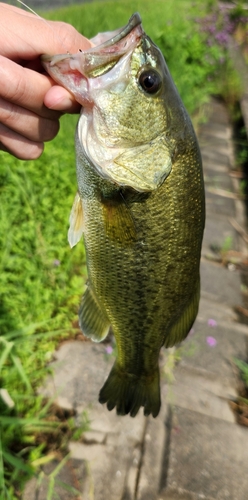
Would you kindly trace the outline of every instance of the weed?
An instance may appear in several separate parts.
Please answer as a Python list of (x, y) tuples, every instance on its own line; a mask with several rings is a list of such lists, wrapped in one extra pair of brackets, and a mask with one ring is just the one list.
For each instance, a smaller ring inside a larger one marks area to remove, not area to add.
[(229, 236), (226, 237), (221, 247), (220, 251), (222, 255), (230, 251), (233, 247), (233, 237), (229, 235)]
[[(59, 339), (74, 335), (77, 311), (86, 277), (85, 254), (83, 245), (79, 244), (71, 251), (67, 243), (67, 221), (77, 187), (74, 163), (74, 133), (77, 118), (66, 116), (61, 120), (61, 129), (57, 138), (47, 145), (41, 159), (34, 161), (20, 161), (0, 151), (0, 229), (0, 404), (0, 484), (2, 488), (0, 498), (13, 500), (20, 496), (24, 482), (35, 473), (38, 478), (38, 486), (47, 478), (49, 483), (49, 497), (51, 499), (59, 468), (47, 477), (39, 469), (51, 456), (47, 457), (49, 436), (55, 449), (60, 446), (65, 453), (67, 435), (79, 439), (86, 422), (80, 422), (78, 430), (73, 428), (72, 416), (67, 416), (63, 427), (59, 418), (54, 422), (49, 419), (54, 408), (52, 402), (46, 403), (36, 395), (36, 390), (47, 372), (46, 364), (51, 359)], [(196, 1), (192, 10), (190, 0), (154, 1), (152, 8), (149, 0), (129, 0), (125, 2), (90, 3), (50, 12), (45, 16), (51, 19), (60, 19), (72, 24), (87, 37), (92, 37), (96, 32), (112, 30), (125, 24), (134, 11), (139, 10), (143, 20), (144, 29), (162, 50), (178, 89), (188, 110), (201, 116), (201, 108), (208, 100), (209, 94), (219, 92), (219, 69), (225, 48), (219, 44), (205, 45), (205, 33), (200, 32), (195, 11), (201, 20), (205, 14), (201, 0)], [(176, 358), (172, 358), (169, 363), (172, 368)]]
[(238, 369), (239, 369), (241, 380), (239, 380), (239, 385), (238, 389), (239, 393), (239, 397), (234, 401), (230, 401), (230, 405), (234, 412), (238, 423), (247, 427), (248, 427), (248, 364), (244, 361), (234, 358), (234, 362)]
[(248, 363), (245, 362), (241, 360), (235, 358), (234, 361), (236, 365), (239, 369), (241, 374), (241, 377), (248, 389)]
[(197, 20), (199, 24), (201, 32), (209, 49), (208, 57), (212, 63), (215, 72), (214, 79), (214, 93), (221, 95), (232, 112), (236, 103), (240, 98), (243, 92), (242, 82), (240, 76), (234, 68), (233, 64), (229, 56), (229, 46), (230, 36), (234, 36), (239, 26), (245, 26), (248, 20), (248, 16), (235, 7), (233, 8), (227, 8), (225, 4), (221, 5), (214, 1), (212, 7), (207, 15), (202, 17)]

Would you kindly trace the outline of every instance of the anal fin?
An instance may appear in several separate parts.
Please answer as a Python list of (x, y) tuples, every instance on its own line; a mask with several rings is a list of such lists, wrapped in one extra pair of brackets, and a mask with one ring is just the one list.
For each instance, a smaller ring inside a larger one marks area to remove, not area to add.
[(79, 323), (84, 335), (90, 338), (96, 342), (100, 342), (105, 339), (109, 331), (110, 323), (105, 313), (101, 308), (98, 303), (92, 291), (88, 287), (83, 296), (79, 311)]

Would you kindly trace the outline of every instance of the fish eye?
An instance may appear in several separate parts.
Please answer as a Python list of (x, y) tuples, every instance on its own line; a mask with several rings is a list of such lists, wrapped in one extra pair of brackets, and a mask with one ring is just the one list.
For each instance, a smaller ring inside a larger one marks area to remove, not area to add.
[(162, 84), (162, 80), (160, 74), (156, 71), (153, 69), (149, 69), (140, 73), (138, 81), (139, 81), (139, 84), (145, 92), (149, 94), (153, 94), (157, 93), (159, 89), (160, 89)]

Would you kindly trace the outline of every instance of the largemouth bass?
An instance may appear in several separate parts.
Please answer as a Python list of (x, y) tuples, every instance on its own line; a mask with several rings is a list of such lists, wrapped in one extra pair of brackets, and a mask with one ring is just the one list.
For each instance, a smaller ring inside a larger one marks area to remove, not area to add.
[(133, 418), (143, 405), (145, 415), (157, 416), (161, 406), (158, 358), (162, 346), (169, 347), (181, 342), (187, 335), (197, 315), (200, 290), (199, 266), (204, 223), (204, 190), (200, 152), (192, 124), (180, 98), (161, 52), (144, 32), (139, 15), (134, 13), (127, 26), (114, 32), (96, 35), (93, 48), (74, 55), (44, 56), (43, 62), (48, 72), (55, 80), (68, 89), (83, 106), (76, 133), (78, 195), (75, 199), (70, 219), (69, 239), (71, 246), (77, 243), (83, 233), (87, 259), (88, 281), (79, 312), (79, 320), (83, 333), (96, 342), (103, 341), (112, 326), (117, 346), (117, 358), (107, 380), (100, 391), (99, 399), (111, 411), (115, 406), (118, 415), (130, 414)]

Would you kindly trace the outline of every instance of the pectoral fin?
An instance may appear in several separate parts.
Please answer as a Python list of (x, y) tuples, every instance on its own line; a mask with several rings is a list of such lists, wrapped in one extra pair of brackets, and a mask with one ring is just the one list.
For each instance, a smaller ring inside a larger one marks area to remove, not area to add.
[(188, 334), (194, 322), (198, 312), (199, 303), (200, 295), (200, 279), (199, 281), (196, 290), (195, 294), (193, 296), (191, 301), (185, 309), (182, 315), (178, 321), (173, 326), (165, 340), (164, 345), (166, 348), (171, 347), (180, 342), (184, 340)]
[(84, 225), (83, 210), (82, 201), (80, 197), (78, 192), (77, 192), (74, 200), (70, 215), (69, 222), (70, 224), (68, 232), (68, 240), (71, 247), (71, 248), (76, 245), (81, 238), (84, 230)]
[(101, 308), (98, 303), (92, 291), (88, 287), (83, 296), (79, 312), (79, 323), (84, 335), (91, 338), (94, 342), (101, 342), (107, 336), (110, 327), (110, 323), (105, 313)]
[(132, 213), (130, 208), (121, 197), (119, 194), (118, 197), (110, 199), (102, 199), (103, 214), (104, 218), (105, 226), (105, 231), (108, 237), (112, 240), (124, 245), (132, 244), (136, 239), (136, 231), (135, 222), (133, 218)]

